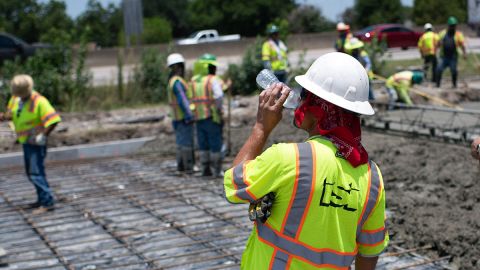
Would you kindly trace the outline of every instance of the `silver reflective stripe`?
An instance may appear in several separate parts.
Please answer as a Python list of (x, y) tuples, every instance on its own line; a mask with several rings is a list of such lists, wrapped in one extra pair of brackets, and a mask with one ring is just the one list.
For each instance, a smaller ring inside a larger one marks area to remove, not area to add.
[(289, 254), (303, 259), (308, 261), (313, 264), (317, 265), (326, 265), (324, 264), (332, 265), (340, 267), (346, 267), (350, 266), (354, 259), (356, 255), (341, 255), (331, 251), (324, 251), (314, 250), (311, 248), (286, 238), (266, 225), (265, 224), (257, 223), (258, 234), (264, 241), (268, 241), (274, 246)]
[(357, 238), (360, 236), (361, 230), (363, 226), (373, 210), (377, 201), (379, 194), (380, 182), (379, 173), (377, 167), (373, 161), (369, 161), (371, 174), (370, 181), (371, 181), (370, 185), (370, 189), (368, 199), (365, 211), (357, 228)]
[(275, 255), (275, 259), (272, 265), (271, 270), (282, 270), (287, 269), (287, 264), (289, 259), (289, 255), (286, 253), (280, 250), (276, 250)]
[(357, 242), (361, 244), (373, 245), (381, 242), (385, 239), (385, 235), (386, 231), (384, 227), (382, 230), (377, 232), (371, 233), (365, 232), (361, 232), (357, 239)]
[(294, 196), (292, 205), (288, 214), (284, 229), (284, 235), (294, 238), (296, 238), (301, 221), (306, 209), (310, 195), (312, 186), (313, 160), (313, 155), (311, 147), (309, 143), (297, 144), (298, 149), (299, 169), (298, 167), (299, 172), (297, 185)]
[(239, 197), (240, 199), (245, 200), (252, 202), (256, 201), (255, 200), (246, 190), (247, 186), (244, 181), (243, 172), (243, 167), (244, 163), (243, 162), (233, 168), (233, 179), (236, 186), (237, 184), (237, 190), (235, 194), (235, 195)]

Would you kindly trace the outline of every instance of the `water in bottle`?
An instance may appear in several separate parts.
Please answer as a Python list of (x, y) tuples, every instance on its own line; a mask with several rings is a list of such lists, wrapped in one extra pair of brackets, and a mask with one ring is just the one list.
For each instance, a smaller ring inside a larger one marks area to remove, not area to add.
[[(263, 89), (266, 89), (275, 83), (279, 83), (279, 81), (277, 77), (273, 74), (273, 72), (267, 69), (263, 69), (262, 71), (257, 74), (256, 80), (257, 84)], [(297, 107), (300, 102), (300, 91), (297, 89), (292, 89), (289, 94), (289, 95), (283, 105), (284, 108), (293, 109), (297, 108)]]

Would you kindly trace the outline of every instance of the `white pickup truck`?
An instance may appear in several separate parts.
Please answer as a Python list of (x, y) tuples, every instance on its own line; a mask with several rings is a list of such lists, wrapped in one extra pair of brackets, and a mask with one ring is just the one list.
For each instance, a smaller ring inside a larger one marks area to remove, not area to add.
[(234, 41), (240, 39), (240, 35), (237, 34), (220, 36), (219, 35), (217, 30), (210, 29), (212, 30), (203, 30), (195, 32), (192, 34), (187, 38), (176, 41), (178, 45), (188, 45), (204, 43), (213, 42)]

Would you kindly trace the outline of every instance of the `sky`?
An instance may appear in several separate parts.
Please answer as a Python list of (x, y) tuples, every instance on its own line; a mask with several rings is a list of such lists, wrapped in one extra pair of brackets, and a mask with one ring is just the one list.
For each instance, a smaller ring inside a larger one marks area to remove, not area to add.
[[(341, 13), (347, 8), (353, 6), (354, 0), (295, 0), (301, 4), (309, 4), (320, 8), (324, 16), (333, 21), (337, 21)], [(75, 18), (85, 10), (88, 0), (64, 0), (67, 5), (67, 12), (71, 17)], [(118, 5), (121, 3), (121, 0), (97, 0), (106, 6), (110, 3)], [(402, 4), (408, 6), (413, 6), (413, 0), (401, 0)], [(47, 2), (50, 0), (40, 0), (40, 2)], [(162, 1), (174, 1), (172, 0), (159, 0)]]

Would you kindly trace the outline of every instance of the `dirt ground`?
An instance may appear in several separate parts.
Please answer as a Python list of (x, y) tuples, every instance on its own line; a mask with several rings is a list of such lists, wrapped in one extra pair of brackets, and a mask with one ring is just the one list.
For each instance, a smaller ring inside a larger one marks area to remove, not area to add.
[[(470, 158), (467, 146), (440, 143), (423, 139), (396, 136), (364, 131), (362, 140), (372, 159), (376, 161), (382, 170), (387, 194), (387, 204), (393, 215), (389, 219), (389, 232), (393, 241), (403, 241), (406, 248), (412, 248), (431, 245), (430, 257), (452, 256), (451, 264), (460, 269), (480, 269), (480, 193), (480, 166)], [(62, 146), (147, 136), (157, 136), (156, 140), (148, 144), (143, 151), (148, 152), (155, 152), (163, 156), (171, 156), (175, 150), (172, 128), (168, 117), (162, 118), (168, 112), (166, 107), (159, 106), (150, 108), (131, 110), (119, 110), (108, 112), (63, 114), (64, 122), (51, 137), (49, 142), (49, 146)], [(250, 132), (256, 111), (256, 97), (251, 98), (241, 98), (234, 101), (235, 108), (232, 112), (231, 153), (237, 153)], [(285, 112), (282, 122), (271, 135), (268, 145), (278, 142), (298, 142), (306, 139), (306, 133), (292, 128), (292, 112)], [(0, 152), (20, 151), (20, 145), (13, 145), (13, 136), (8, 134), (6, 125), (1, 124), (0, 133)], [(124, 120), (136, 120), (154, 116), (158, 117), (160, 122), (129, 124)], [(456, 101), (462, 100), (463, 93), (452, 97)]]

